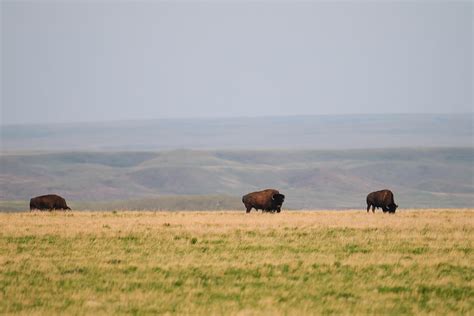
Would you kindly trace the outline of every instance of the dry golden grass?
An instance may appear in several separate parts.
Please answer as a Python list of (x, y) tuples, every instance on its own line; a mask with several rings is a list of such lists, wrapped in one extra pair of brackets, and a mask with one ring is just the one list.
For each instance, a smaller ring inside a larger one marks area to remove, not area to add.
[(472, 243), (474, 239), (474, 209), (435, 210), (403, 210), (394, 215), (361, 211), (305, 211), (270, 214), (235, 212), (43, 212), (0, 214), (0, 313), (39, 313), (108, 314), (112, 313), (285, 314), (315, 313), (372, 314), (472, 314), (474, 310)]

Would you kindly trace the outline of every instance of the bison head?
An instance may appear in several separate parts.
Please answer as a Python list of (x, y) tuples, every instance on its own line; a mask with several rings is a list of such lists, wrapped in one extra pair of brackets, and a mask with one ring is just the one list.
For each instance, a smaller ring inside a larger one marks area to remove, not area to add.
[(272, 196), (272, 200), (273, 204), (277, 207), (281, 207), (282, 203), (283, 204), (285, 197), (283, 194), (277, 193)]
[(399, 206), (394, 203), (388, 206), (388, 211), (391, 213), (395, 213), (395, 212), (397, 208)]

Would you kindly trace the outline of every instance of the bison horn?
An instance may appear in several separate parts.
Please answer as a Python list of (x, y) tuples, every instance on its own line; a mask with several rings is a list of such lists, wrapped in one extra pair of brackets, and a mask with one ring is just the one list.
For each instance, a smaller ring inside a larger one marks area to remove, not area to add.
[(272, 200), (274, 200), (274, 195), (272, 195)]

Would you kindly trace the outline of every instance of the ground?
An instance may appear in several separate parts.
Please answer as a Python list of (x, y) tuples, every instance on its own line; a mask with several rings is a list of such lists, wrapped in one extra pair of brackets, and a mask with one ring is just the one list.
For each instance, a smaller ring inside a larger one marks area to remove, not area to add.
[(242, 211), (214, 212), (62, 212), (0, 213), (0, 313), (45, 314), (114, 314), (118, 313), (147, 314), (155, 313), (230, 314), (474, 314), (473, 265), (474, 209), (452, 210), (401, 210), (394, 215), (361, 211), (302, 211), (277, 214), (246, 213)]

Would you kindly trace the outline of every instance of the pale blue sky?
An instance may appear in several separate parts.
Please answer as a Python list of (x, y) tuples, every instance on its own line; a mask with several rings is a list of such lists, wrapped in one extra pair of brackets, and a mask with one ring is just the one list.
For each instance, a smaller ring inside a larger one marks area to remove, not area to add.
[(473, 6), (472, 2), (344, 2), (221, 2), (93, 1), (1, 1), (1, 55), (2, 124), (116, 120), (181, 117), (217, 117), (319, 114), (380, 113), (473, 112)]

